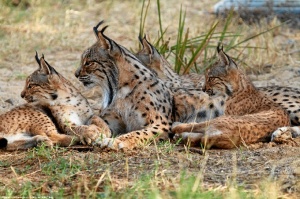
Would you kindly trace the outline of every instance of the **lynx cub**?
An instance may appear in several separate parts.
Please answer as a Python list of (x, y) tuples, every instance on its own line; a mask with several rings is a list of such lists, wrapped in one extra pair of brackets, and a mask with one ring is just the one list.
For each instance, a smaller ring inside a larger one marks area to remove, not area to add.
[(109, 128), (102, 119), (94, 115), (92, 110), (87, 101), (74, 86), (45, 61), (43, 55), (39, 60), (36, 54), (36, 60), (39, 65), (39, 69), (35, 71), (27, 78), (24, 90), (22, 91), (21, 96), (29, 103), (16, 108), (0, 116), (1, 120), (0, 125), (0, 137), (3, 137), (0, 141), (0, 147), (9, 150), (24, 149), (35, 146), (40, 142), (44, 142), (50, 146), (57, 144), (63, 146), (68, 146), (76, 143), (91, 144), (99, 138), (100, 134), (104, 137), (110, 137), (111, 135)]
[(184, 141), (188, 141), (192, 144), (200, 143), (207, 148), (213, 147), (220, 148), (233, 148), (240, 145), (253, 143), (270, 139), (271, 133), (281, 126), (290, 126), (290, 120), (288, 114), (278, 105), (268, 98), (261, 92), (256, 89), (247, 77), (237, 66), (233, 60), (219, 47), (217, 48), (219, 61), (205, 72), (205, 84), (203, 88), (206, 92), (212, 95), (226, 94), (228, 96), (225, 102), (225, 115), (215, 118), (208, 122), (183, 124), (173, 124), (172, 131), (177, 134), (181, 134)]

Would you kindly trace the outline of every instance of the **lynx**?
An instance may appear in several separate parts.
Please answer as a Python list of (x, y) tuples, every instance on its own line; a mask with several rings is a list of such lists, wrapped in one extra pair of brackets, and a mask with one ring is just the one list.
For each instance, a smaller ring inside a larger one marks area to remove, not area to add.
[(222, 95), (226, 94), (225, 109), (224, 115), (211, 120), (208, 122), (183, 124), (177, 123), (173, 124), (172, 131), (177, 134), (182, 136), (183, 140), (192, 144), (192, 145), (200, 143), (207, 148), (211, 148), (211, 147), (228, 149), (240, 146), (243, 144), (248, 144), (270, 140), (272, 132), (274, 132), (277, 128), (290, 125), (290, 120), (286, 111), (282, 109), (280, 105), (276, 104), (263, 93), (255, 88), (246, 75), (240, 70), (232, 59), (218, 46), (217, 50), (218, 56), (218, 61), (206, 71), (205, 78), (205, 83), (203, 89), (205, 91), (211, 95)]
[(146, 36), (142, 37), (144, 38), (139, 37), (139, 40), (142, 46), (142, 48), (136, 55), (139, 60), (146, 66), (152, 70), (156, 73), (158, 77), (164, 81), (168, 87), (173, 88), (201, 88), (204, 81), (204, 76), (194, 73), (192, 73), (180, 76), (173, 70), (171, 64), (162, 56), (160, 54), (157, 50), (146, 38)]
[(115, 138), (107, 138), (97, 144), (101, 147), (115, 149), (132, 149), (140, 145), (147, 143), (155, 138), (162, 139), (167, 139), (170, 132), (172, 121), (172, 95), (170, 91), (159, 78), (155, 75), (153, 71), (144, 66), (132, 53), (125, 48), (114, 41), (104, 34), (106, 27), (98, 32), (98, 27), (104, 22), (102, 21), (93, 29), (98, 41), (93, 45), (83, 52), (80, 66), (76, 71), (75, 75), (84, 85), (87, 89), (100, 88), (102, 94), (99, 102), (100, 116), (109, 126)]
[[(205, 95), (197, 91), (200, 86), (204, 83), (202, 76), (194, 73), (189, 74), (190, 76), (185, 75), (181, 76), (174, 72), (171, 66), (165, 58), (157, 51), (153, 45), (147, 41), (146, 37), (139, 39), (143, 47), (142, 50), (137, 53), (137, 57), (149, 68), (153, 70), (160, 78), (164, 80), (167, 86), (170, 86), (171, 90), (174, 91), (174, 99), (176, 99), (178, 87), (183, 87), (189, 89), (189, 91), (194, 90), (194, 98), (197, 100), (193, 102), (190, 99), (190, 103), (194, 104), (198, 104), (197, 99), (201, 99), (200, 102), (203, 103), (202, 97), (205, 99)], [(276, 86), (268, 86), (266, 87), (258, 87), (257, 89), (261, 91), (268, 97), (274, 101), (277, 104), (281, 105), (289, 114), (291, 121), (292, 125), (300, 125), (300, 89), (296, 88)], [(218, 97), (217, 103), (215, 98), (206, 98), (206, 104), (214, 104), (213, 108), (206, 109), (207, 111), (211, 111), (216, 113), (215, 115), (217, 116), (224, 112), (224, 106), (219, 106), (222, 104), (218, 104), (218, 101), (223, 103), (225, 99), (225, 95)], [(182, 104), (178, 103), (178, 106), (186, 106), (186, 104), (183, 100)]]
[(1, 143), (1, 147), (9, 150), (24, 149), (35, 146), (40, 142), (44, 142), (50, 146), (57, 144), (63, 146), (67, 146), (78, 143), (91, 144), (98, 139), (100, 135), (103, 137), (110, 137), (111, 133), (108, 127), (103, 120), (94, 114), (87, 101), (73, 85), (46, 62), (43, 56), (39, 59), (36, 53), (36, 60), (39, 65), (39, 69), (33, 72), (26, 80), (25, 87), (20, 96), (29, 103), (16, 108), (0, 116), (1, 117), (0, 130), (2, 139)]

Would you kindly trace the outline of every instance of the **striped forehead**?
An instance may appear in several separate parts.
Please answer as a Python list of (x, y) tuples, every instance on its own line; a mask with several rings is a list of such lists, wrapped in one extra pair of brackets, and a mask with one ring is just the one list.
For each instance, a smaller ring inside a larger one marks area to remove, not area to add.
[(89, 49), (85, 50), (82, 55), (82, 58), (86, 58), (86, 57), (90, 56), (91, 52), (91, 51), (90, 47)]
[(223, 76), (227, 74), (227, 69), (225, 65), (221, 62), (217, 62), (216, 64), (211, 67), (208, 71), (208, 76), (213, 77), (219, 76)]
[(30, 83), (34, 83), (39, 84), (48, 83), (48, 79), (47, 75), (43, 74), (42, 75), (38, 69), (37, 71), (33, 72), (28, 78), (28, 82)]

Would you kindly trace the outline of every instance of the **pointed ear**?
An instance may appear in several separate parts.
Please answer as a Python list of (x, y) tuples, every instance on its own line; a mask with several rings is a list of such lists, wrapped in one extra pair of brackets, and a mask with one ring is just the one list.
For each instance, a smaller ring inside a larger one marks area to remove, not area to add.
[(41, 62), (40, 68), (41, 66), (40, 70), (43, 74), (50, 75), (51, 74), (51, 70), (48, 66), (46, 62), (45, 63), (44, 55), (42, 55), (42, 57), (40, 59), (40, 64)]
[(141, 51), (142, 53), (152, 55), (153, 53), (152, 45), (147, 41), (146, 36), (146, 34), (142, 39), (140, 35), (139, 37), (140, 43), (141, 43), (143, 48), (142, 49)]
[(51, 71), (44, 59), (44, 55), (42, 55), (42, 56), (39, 60), (38, 55), (37, 51), (36, 50), (36, 54), (35, 56), (36, 62), (37, 62), (39, 66), (39, 71), (43, 74), (47, 74), (45, 75), (51, 74)]
[(57, 71), (52, 67), (48, 63), (44, 58), (44, 55), (42, 55), (42, 56), (39, 61), (40, 61), (40, 69), (39, 69), (41, 73), (46, 75), (57, 74)]
[(100, 21), (93, 29), (95, 35), (97, 39), (100, 44), (100, 46), (104, 48), (104, 49), (108, 49), (110, 48), (110, 44), (108, 39), (107, 41), (106, 35), (105, 37), (104, 32), (108, 26), (106, 26), (99, 31), (98, 32), (98, 27), (105, 21)]
[(143, 41), (143, 45), (146, 47), (144, 47), (146, 54), (149, 54), (150, 56), (151, 62), (159, 62), (160, 64), (161, 60), (161, 56), (159, 52), (157, 50), (146, 38), (146, 37), (145, 35), (142, 41)]
[(227, 56), (223, 50), (223, 45), (219, 43), (219, 45), (217, 47), (218, 58), (221, 63), (225, 66), (228, 66), (230, 63), (229, 57)]
[(93, 28), (94, 30), (94, 32), (97, 37), (99, 43), (101, 47), (102, 48), (109, 51), (110, 55), (113, 56), (118, 56), (120, 52), (120, 48), (118, 44), (104, 34), (104, 32), (108, 26), (106, 26), (99, 31), (98, 30), (99, 25), (100, 25), (104, 22), (102, 21)]
[(227, 68), (226, 69), (234, 68), (238, 68), (237, 67), (236, 63), (232, 60), (232, 58), (223, 51), (223, 47), (220, 43), (217, 48), (218, 56), (219, 60), (222, 64), (223, 65)]

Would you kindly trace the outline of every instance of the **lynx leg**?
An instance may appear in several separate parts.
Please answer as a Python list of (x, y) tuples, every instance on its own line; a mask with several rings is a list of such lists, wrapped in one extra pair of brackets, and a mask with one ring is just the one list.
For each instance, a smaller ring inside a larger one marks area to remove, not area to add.
[(148, 127), (141, 130), (133, 131), (129, 133), (121, 135), (115, 138), (106, 138), (96, 144), (102, 148), (107, 148), (115, 150), (123, 149), (122, 150), (132, 149), (139, 146), (145, 146), (146, 143), (150, 143), (151, 142), (155, 139), (162, 140), (160, 139), (165, 140), (168, 136), (169, 131), (169, 127), (168, 124), (165, 126), (161, 126), (159, 129), (154, 122), (153, 126), (155, 127)]
[(204, 147), (208, 149), (212, 147), (216, 148), (229, 149), (235, 148), (240, 145), (241, 138), (240, 135), (235, 135), (234, 132), (226, 129), (213, 128), (215, 127), (212, 124), (206, 131), (204, 136), (201, 139), (201, 143)]
[(43, 143), (47, 146), (51, 147), (53, 146), (53, 142), (46, 136), (39, 135), (33, 136), (23, 133), (24, 134), (18, 134), (4, 138), (7, 140), (6, 150), (10, 151), (17, 150), (22, 150), (34, 147), (42, 143)]
[(202, 144), (202, 146), (208, 149), (212, 147), (228, 149), (236, 147), (240, 141), (240, 136), (238, 135), (233, 134), (233, 132), (224, 128), (217, 128), (212, 124), (211, 123), (208, 127), (206, 123), (202, 122), (204, 123), (188, 123), (190, 124), (177, 123), (173, 124), (172, 128), (172, 132), (176, 133), (177, 134), (182, 134), (179, 136), (181, 136), (184, 142), (193, 145)]
[(54, 144), (58, 145), (59, 146), (66, 147), (74, 145), (79, 143), (80, 141), (78, 137), (76, 136), (74, 136), (62, 134), (55, 133), (57, 134), (53, 134), (49, 136), (49, 138), (53, 143)]
[(76, 126), (72, 128), (73, 131), (75, 135), (77, 135), (81, 143), (85, 145), (91, 145), (98, 140), (99, 137), (101, 137), (101, 135), (99, 131), (99, 127), (93, 124), (89, 125), (86, 125)]
[(182, 123), (176, 122), (172, 124), (171, 131), (176, 134), (180, 134), (186, 132), (200, 133), (204, 133), (206, 127), (208, 126), (206, 122), (198, 123)]
[(183, 143), (188, 145), (191, 146), (199, 146), (201, 142), (203, 135), (204, 137), (205, 127), (207, 126), (206, 123), (184, 123), (175, 122), (172, 126), (172, 132), (175, 133), (174, 139), (176, 140), (180, 140), (181, 139)]
[(89, 120), (88, 124), (90, 125), (91, 124), (98, 126), (96, 127), (99, 127), (99, 132), (104, 135), (106, 136), (104, 137), (111, 137), (112, 134), (110, 129), (108, 125), (105, 123), (103, 119), (96, 115), (95, 115)]
[(174, 137), (174, 139), (176, 142), (179, 141), (185, 144), (185, 145), (192, 146), (199, 146), (201, 142), (201, 138), (205, 135), (202, 133), (185, 132), (184, 132), (180, 134), (176, 134)]
[(276, 142), (283, 142), (300, 136), (300, 127), (298, 126), (291, 127), (287, 126), (286, 127), (282, 127), (277, 129), (277, 130), (273, 132), (271, 137), (271, 141)]

